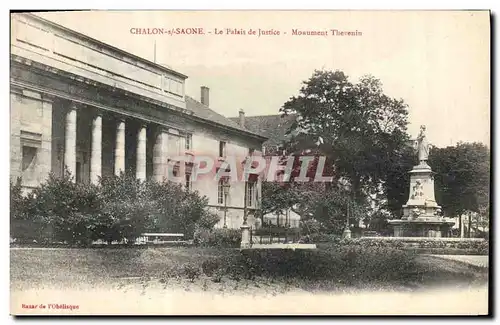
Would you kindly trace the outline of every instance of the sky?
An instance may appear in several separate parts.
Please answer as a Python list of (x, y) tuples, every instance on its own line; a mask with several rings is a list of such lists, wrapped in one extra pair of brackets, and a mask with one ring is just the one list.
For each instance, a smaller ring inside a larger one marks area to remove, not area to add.
[[(355, 82), (359, 77), (369, 74), (381, 80), (385, 93), (392, 97), (403, 99), (409, 106), (409, 133), (416, 138), (420, 125), (425, 124), (429, 141), (440, 148), (461, 141), (490, 143), (490, 29), (488, 12), (472, 11), (262, 11), (96, 11), (92, 12), (55, 12), (38, 14), (57, 23), (147, 59), (154, 61), (156, 44), (156, 62), (187, 75), (186, 94), (200, 100), (200, 85), (210, 87), (210, 107), (225, 116), (238, 116), (238, 109), (243, 109), (247, 116), (278, 114), (280, 108), (290, 97), (298, 95), (302, 82), (310, 78), (315, 69), (342, 70)], [(131, 33), (131, 28), (203, 28), (206, 35), (140, 35)], [(304, 36), (292, 35), (292, 29), (315, 31), (329, 31), (328, 36)], [(280, 35), (258, 37), (247, 33), (249, 29), (280, 31)], [(362, 32), (361, 36), (331, 36), (331, 29)], [(225, 28), (244, 30), (248, 35), (231, 35), (226, 33)], [(215, 35), (214, 28), (224, 31), (222, 35)]]

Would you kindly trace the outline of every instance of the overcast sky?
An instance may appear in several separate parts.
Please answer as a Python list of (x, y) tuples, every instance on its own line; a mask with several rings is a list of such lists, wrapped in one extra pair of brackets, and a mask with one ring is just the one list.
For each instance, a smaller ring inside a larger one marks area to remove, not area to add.
[[(343, 70), (354, 81), (364, 74), (371, 74), (381, 80), (388, 95), (404, 99), (409, 106), (410, 122), (409, 132), (415, 137), (421, 124), (426, 124), (429, 141), (438, 146), (446, 146), (461, 141), (478, 141), (489, 144), (490, 113), (489, 12), (405, 12), (401, 11), (385, 12), (352, 11), (308, 12), (236, 12), (198, 11), (184, 12), (136, 11), (110, 12), (93, 12), (44, 13), (40, 15), (53, 21), (150, 60), (154, 60), (154, 44), (156, 40), (156, 61), (189, 76), (186, 82), (186, 93), (199, 100), (200, 86), (205, 85), (210, 88), (210, 107), (226, 116), (237, 116), (239, 108), (244, 109), (247, 115), (262, 115), (277, 114), (280, 107), (292, 96), (297, 95), (302, 81), (308, 79), (315, 69)], [(132, 35), (130, 28), (156, 28), (203, 27), (207, 33), (215, 28), (268, 29), (280, 30), (281, 36), (203, 35)], [(361, 31), (363, 36), (294, 36), (291, 31), (295, 28), (301, 30), (326, 30)]]

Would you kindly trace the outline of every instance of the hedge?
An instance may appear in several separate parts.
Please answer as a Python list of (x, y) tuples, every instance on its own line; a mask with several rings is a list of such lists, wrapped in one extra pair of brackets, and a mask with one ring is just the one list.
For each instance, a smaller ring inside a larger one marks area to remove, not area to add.
[(215, 282), (219, 282), (222, 276), (227, 276), (238, 279), (244, 278), (249, 279), (259, 276), (277, 278), (281, 277), (290, 279), (319, 280), (332, 280), (345, 283), (355, 283), (359, 281), (371, 281), (398, 280), (405, 278), (407, 274), (413, 274), (415, 266), (415, 253), (389, 248), (384, 248), (353, 246), (342, 246), (324, 250), (288, 250), (278, 249), (256, 250), (243, 250), (240, 255), (227, 255), (214, 258), (203, 262), (200, 272), (213, 278)]
[(194, 239), (194, 243), (196, 246), (205, 247), (234, 248), (239, 248), (241, 243), (241, 238), (242, 234), (240, 229), (235, 229), (220, 228), (216, 229), (201, 229), (195, 232)]
[(419, 238), (414, 240), (408, 239), (403, 240), (395, 239), (373, 238), (355, 238), (345, 239), (335, 236), (330, 236), (328, 241), (319, 242), (318, 247), (352, 246), (373, 247), (383, 247), (399, 249), (409, 249), (417, 251), (424, 252), (424, 250), (431, 251), (442, 254), (447, 254), (447, 252), (455, 252), (453, 254), (457, 254), (461, 252), (465, 254), (474, 254), (487, 255), (489, 252), (489, 241), (483, 240), (466, 240), (468, 239), (459, 240), (442, 238), (438, 240), (428, 240)]

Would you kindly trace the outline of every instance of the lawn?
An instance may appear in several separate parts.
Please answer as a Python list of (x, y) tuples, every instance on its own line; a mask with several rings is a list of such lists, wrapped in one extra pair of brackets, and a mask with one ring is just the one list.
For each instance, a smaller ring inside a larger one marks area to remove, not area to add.
[(387, 291), (413, 291), (438, 286), (467, 287), (486, 284), (488, 280), (487, 269), (469, 265), (455, 261), (420, 255), (407, 255), (393, 251), (387, 252), (383, 250), (333, 252), (320, 250), (305, 252), (261, 252), (242, 256), (239, 250), (232, 249), (182, 247), (168, 248), (34, 249), (11, 249), (11, 290), (20, 291), (31, 289), (88, 289), (139, 290), (144, 294), (149, 289), (179, 289), (189, 291), (207, 291), (275, 294), (297, 290), (302, 292), (378, 290)]

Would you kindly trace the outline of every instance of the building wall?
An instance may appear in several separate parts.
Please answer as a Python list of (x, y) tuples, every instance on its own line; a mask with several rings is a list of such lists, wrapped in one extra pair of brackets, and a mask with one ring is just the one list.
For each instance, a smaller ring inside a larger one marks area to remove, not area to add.
[(133, 92), (144, 94), (148, 96), (185, 109), (184, 92), (184, 81), (183, 77), (143, 62), (127, 53), (121, 53), (107, 44), (99, 43), (80, 34), (32, 15), (20, 14), (11, 14), (11, 54), (19, 55), (65, 71), (106, 84)]
[[(236, 163), (240, 163), (249, 153), (249, 145), (246, 145), (240, 140), (228, 137), (222, 134), (217, 134), (216, 132), (198, 129), (192, 136), (192, 151), (196, 154), (205, 155), (209, 157), (218, 157), (219, 153), (219, 145), (220, 141), (226, 142), (226, 156), (236, 158)], [(239, 228), (243, 224), (245, 192), (245, 184), (241, 179), (241, 174), (238, 174), (238, 179), (230, 181), (230, 189), (227, 198), (227, 203), (226, 224), (228, 228)], [(213, 212), (217, 213), (220, 217), (220, 221), (216, 226), (222, 228), (224, 225), (224, 204), (219, 204), (218, 199), (218, 182), (215, 176), (215, 170), (209, 175), (200, 177), (192, 183), (192, 189), (198, 191), (203, 195), (207, 196), (208, 200)], [(254, 219), (252, 213), (258, 206), (258, 200), (256, 199), (260, 197), (261, 183), (260, 180), (257, 185), (257, 190), (253, 206), (248, 206), (248, 223)], [(252, 149), (259, 150), (253, 144)]]
[(10, 114), (11, 122), (11, 163), (10, 170), (13, 181), (18, 177), (22, 177), (24, 186), (28, 188), (36, 186), (47, 178), (51, 170), (52, 128), (52, 100), (38, 93), (26, 90), (18, 89), (14, 89), (10, 96), (11, 100)]
[[(116, 125), (120, 119), (125, 119), (125, 169), (136, 170), (137, 148), (137, 134), (141, 125), (147, 126), (146, 157), (146, 177), (153, 177), (155, 143), (157, 131), (168, 132), (167, 157), (185, 153), (184, 135), (192, 134), (192, 152), (218, 157), (220, 140), (226, 142), (226, 155), (245, 158), (250, 148), (260, 150), (261, 141), (212, 123), (193, 118), (187, 110), (184, 98), (184, 76), (153, 64), (64, 28), (26, 15), (15, 15), (12, 22), (11, 56), (11, 174), (14, 179), (22, 175), (24, 187), (31, 188), (43, 182), (51, 171), (58, 176), (62, 175), (65, 163), (66, 113), (71, 105), (77, 105), (76, 160), (78, 167), (78, 179), (85, 182), (90, 181), (92, 122), (96, 114), (102, 114), (102, 144), (101, 175), (112, 175), (114, 171), (114, 154), (116, 143)], [(227, 225), (233, 228), (241, 226), (243, 219), (245, 182), (233, 182), (228, 198)], [(192, 189), (208, 197), (210, 207), (222, 217), (219, 226), (223, 227), (223, 211), (218, 201), (218, 185), (217, 180), (206, 178), (192, 184)], [(32, 158), (23, 169), (23, 146), (37, 148), (25, 150), (25, 161)], [(176, 135), (180, 135), (179, 142), (174, 141)], [(260, 182), (257, 186), (260, 198)]]

